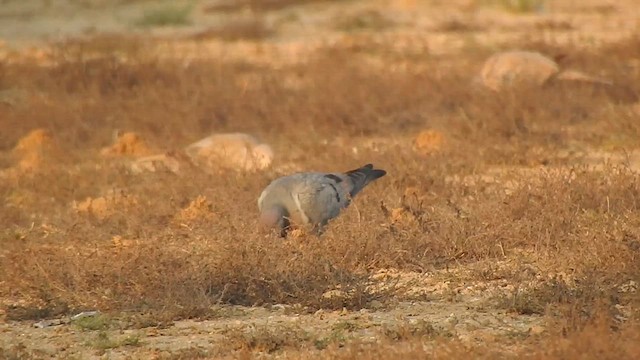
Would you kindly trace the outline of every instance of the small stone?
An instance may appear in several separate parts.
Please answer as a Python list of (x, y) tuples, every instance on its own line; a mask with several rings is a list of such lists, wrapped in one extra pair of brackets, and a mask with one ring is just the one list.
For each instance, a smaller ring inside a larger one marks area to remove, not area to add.
[(618, 288), (619, 292), (624, 293), (634, 293), (637, 291), (638, 287), (638, 283), (632, 280), (629, 280), (629, 281), (623, 284)]
[(451, 313), (447, 318), (447, 323), (448, 323), (452, 326), (453, 326), (457, 325), (459, 321), (457, 317), (454, 313)]

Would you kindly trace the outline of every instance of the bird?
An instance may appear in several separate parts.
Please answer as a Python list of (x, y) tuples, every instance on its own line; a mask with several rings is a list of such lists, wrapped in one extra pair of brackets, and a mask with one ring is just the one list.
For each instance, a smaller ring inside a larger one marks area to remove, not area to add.
[(259, 223), (264, 228), (277, 230), (282, 238), (286, 237), (292, 223), (297, 225), (310, 226), (316, 235), (321, 235), (329, 221), (337, 217), (341, 211), (349, 206), (353, 198), (372, 182), (386, 175), (387, 171), (380, 169), (375, 169), (372, 164), (367, 164), (361, 167), (341, 173), (313, 172), (301, 172), (275, 179), (264, 188), (258, 199), (258, 206), (260, 214)]

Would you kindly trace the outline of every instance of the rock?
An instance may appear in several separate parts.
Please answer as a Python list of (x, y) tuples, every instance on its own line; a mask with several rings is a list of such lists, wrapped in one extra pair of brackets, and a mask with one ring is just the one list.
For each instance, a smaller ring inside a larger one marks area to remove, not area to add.
[(179, 173), (180, 170), (193, 165), (189, 157), (184, 153), (180, 151), (170, 151), (163, 154), (158, 154), (135, 159), (130, 165), (130, 169), (135, 173), (163, 171), (170, 171), (174, 173)]
[(272, 163), (274, 154), (270, 146), (260, 142), (252, 136), (244, 133), (226, 133), (222, 134), (214, 134), (196, 142), (186, 147), (186, 152), (192, 159), (195, 163), (208, 169), (234, 169), (248, 171), (262, 170), (268, 168)]
[(618, 291), (622, 293), (635, 293), (638, 289), (638, 283), (632, 280), (629, 280), (629, 281), (619, 286)]
[(73, 316), (56, 319), (48, 319), (42, 320), (33, 324), (34, 327), (42, 329), (53, 326), (65, 325), (70, 323), (76, 320), (87, 317), (93, 317), (98, 315), (101, 313), (98, 311), (84, 311)]
[(84, 311), (72, 316), (71, 319), (73, 321), (83, 318), (88, 317), (94, 317), (100, 315), (100, 312), (98, 311)]
[(441, 150), (445, 143), (445, 137), (442, 133), (432, 129), (428, 129), (420, 132), (417, 136), (414, 141), (413, 147), (416, 152), (427, 155), (430, 154), (435, 153)]
[(480, 74), (481, 82), (487, 87), (493, 90), (498, 91), (510, 86), (517, 84), (522, 84), (540, 86), (561, 71), (555, 61), (537, 52), (523, 51), (508, 51), (492, 55), (486, 60), (483, 66)]
[(557, 80), (572, 81), (580, 81), (585, 82), (596, 83), (606, 85), (613, 85), (613, 82), (603, 79), (589, 75), (579, 71), (573, 70), (564, 70), (559, 73), (556, 77)]
[(451, 326), (455, 327), (459, 322), (459, 320), (455, 313), (451, 313), (446, 319), (446, 322)]
[(560, 66), (552, 59), (538, 52), (524, 51), (507, 51), (493, 55), (486, 60), (480, 72), (480, 82), (485, 86), (495, 91), (501, 90), (515, 85), (536, 86), (541, 86), (552, 81), (577, 82), (594, 84), (595, 85), (604, 85), (608, 88), (614, 89), (612, 82), (604, 79), (589, 75), (580, 71), (568, 69), (560, 69)]
[(114, 143), (110, 146), (101, 149), (100, 154), (103, 156), (111, 157), (116, 156), (144, 156), (151, 155), (153, 152), (144, 139), (141, 138), (138, 134), (131, 132), (127, 132), (122, 134), (116, 134)]

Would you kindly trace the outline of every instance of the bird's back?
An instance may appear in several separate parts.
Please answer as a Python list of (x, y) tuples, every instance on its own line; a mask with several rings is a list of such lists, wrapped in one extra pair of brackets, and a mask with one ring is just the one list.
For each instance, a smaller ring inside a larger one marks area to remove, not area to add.
[(262, 213), (269, 212), (278, 214), (298, 224), (311, 225), (320, 229), (332, 219), (338, 216), (343, 208), (349, 206), (352, 197), (358, 193), (369, 183), (386, 174), (384, 170), (374, 169), (370, 163), (360, 168), (343, 173), (308, 172), (295, 174), (279, 178), (270, 183), (263, 191), (258, 200), (258, 205)]
[(338, 215), (340, 209), (348, 204), (348, 197), (346, 192), (340, 188), (330, 184), (331, 179), (325, 177), (329, 174), (317, 172), (309, 172), (295, 174), (279, 178), (275, 180), (265, 188), (259, 199), (259, 206), (261, 211), (270, 207), (279, 206), (284, 208), (294, 222), (301, 224), (315, 224), (325, 223), (330, 219)]

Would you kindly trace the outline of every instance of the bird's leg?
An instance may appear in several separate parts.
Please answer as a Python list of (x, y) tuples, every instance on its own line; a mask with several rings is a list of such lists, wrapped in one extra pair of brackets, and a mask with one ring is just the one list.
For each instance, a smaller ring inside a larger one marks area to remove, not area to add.
[(326, 223), (318, 223), (320, 224), (315, 224), (312, 228), (312, 233), (319, 237), (320, 236), (324, 233)]
[(282, 238), (286, 238), (289, 231), (290, 229), (291, 231), (291, 223), (289, 217), (285, 216), (283, 216), (281, 220), (280, 227), (280, 237)]

